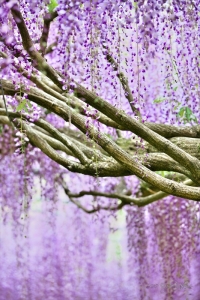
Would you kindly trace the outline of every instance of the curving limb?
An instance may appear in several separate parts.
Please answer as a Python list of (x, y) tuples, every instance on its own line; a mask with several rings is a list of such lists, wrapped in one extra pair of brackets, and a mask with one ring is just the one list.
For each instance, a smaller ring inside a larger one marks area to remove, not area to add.
[[(137, 198), (117, 193), (106, 193), (98, 191), (84, 191), (84, 190), (78, 193), (71, 193), (62, 180), (62, 186), (67, 196), (69, 197), (70, 201), (86, 212), (92, 213), (97, 211), (101, 209), (112, 210), (118, 210), (127, 205), (135, 205), (139, 207), (141, 207), (145, 206), (162, 199), (168, 196), (169, 195), (165, 193), (160, 191), (148, 196), (144, 197), (137, 197)], [(121, 201), (122, 202), (114, 207), (108, 207), (110, 206), (103, 207), (99, 206), (95, 209), (91, 210), (86, 209), (83, 205), (79, 204), (81, 203), (76, 201), (72, 198), (80, 198), (87, 195), (95, 196), (102, 197), (103, 197), (111, 199), (117, 199)], [(189, 185), (193, 185), (194, 183), (190, 180), (185, 180), (182, 184)]]
[(20, 11), (19, 5), (16, 3), (11, 7), (11, 12), (17, 26), (22, 39), (22, 43), (24, 48), (30, 56), (33, 61), (33, 63), (34, 67), (35, 67), (43, 72), (46, 72), (47, 76), (57, 85), (62, 88), (61, 80), (60, 76), (58, 74), (46, 61), (43, 57), (36, 49), (32, 40), (30, 36), (24, 20)]

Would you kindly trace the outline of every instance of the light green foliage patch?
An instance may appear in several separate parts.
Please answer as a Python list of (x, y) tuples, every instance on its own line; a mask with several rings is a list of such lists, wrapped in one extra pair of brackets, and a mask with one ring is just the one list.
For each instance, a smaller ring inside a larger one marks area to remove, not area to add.
[(57, 1), (55, 0), (50, 0), (50, 2), (48, 6), (49, 13), (52, 13), (54, 10), (58, 5)]

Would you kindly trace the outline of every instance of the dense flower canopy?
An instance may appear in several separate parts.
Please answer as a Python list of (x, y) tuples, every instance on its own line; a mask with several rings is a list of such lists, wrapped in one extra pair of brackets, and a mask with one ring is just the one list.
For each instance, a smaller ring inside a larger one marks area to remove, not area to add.
[[(8, 1), (0, 0), (0, 130), (1, 190), (0, 201), (3, 224), (12, 228), (8, 235), (15, 241), (8, 245), (10, 253), (6, 254), (6, 246), (1, 249), (6, 258), (0, 289), (0, 299), (134, 299), (150, 299), (155, 292), (159, 299), (198, 299), (200, 292), (195, 272), (198, 267), (200, 178), (200, 125), (200, 83), (199, 34), (200, 19), (199, 0), (180, 1), (176, 0), (116, 1), (107, 0), (83, 1), (56, 0)], [(121, 211), (126, 217), (127, 230), (121, 242), (121, 251), (128, 247), (127, 259), (114, 262), (104, 271), (101, 265), (105, 264), (109, 237), (113, 218), (119, 218)], [(41, 210), (44, 214), (46, 222), (35, 215), (35, 199), (42, 199)], [(34, 226), (43, 227), (44, 241), (38, 239)], [(109, 282), (108, 286), (104, 282), (104, 274)], [(16, 261), (8, 261), (16, 255)], [(15, 255), (12, 250), (17, 245)]]

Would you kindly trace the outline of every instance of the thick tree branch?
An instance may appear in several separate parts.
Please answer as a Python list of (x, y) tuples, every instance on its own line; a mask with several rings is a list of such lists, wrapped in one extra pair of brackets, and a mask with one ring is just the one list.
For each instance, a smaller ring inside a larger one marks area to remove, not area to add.
[[(72, 123), (80, 130), (85, 134), (87, 133), (93, 139), (106, 151), (116, 160), (122, 164), (128, 170), (132, 172), (137, 176), (150, 184), (154, 185), (159, 189), (169, 194), (182, 197), (196, 200), (200, 198), (200, 189), (196, 188), (189, 188), (184, 186), (180, 184), (164, 178), (152, 172), (145, 167), (134, 158), (124, 151), (106, 136), (100, 134), (98, 130), (94, 128), (94, 126), (89, 125), (87, 129), (85, 128), (86, 121), (83, 117), (78, 114), (68, 107), (67, 105), (51, 96), (33, 87), (28, 91), (29, 95), (29, 99), (39, 104), (60, 116), (65, 120), (68, 121), (70, 114)], [(184, 155), (185, 152), (179, 148), (171, 143), (179, 152), (183, 151)], [(144, 126), (146, 131), (148, 130), (147, 127), (141, 124), (136, 124), (137, 126), (141, 125)]]
[[(84, 140), (80, 142), (81, 140), (78, 136), (79, 141), (75, 140), (70, 130), (69, 135), (71, 135), (66, 137), (71, 140), (89, 159), (94, 156), (98, 162), (97, 166), (98, 170), (101, 166), (100, 163), (106, 163), (103, 167), (107, 169), (107, 173), (100, 172), (99, 176), (125, 176), (130, 175), (135, 173), (129, 171), (110, 157), (106, 157), (101, 153), (97, 150), (94, 151), (92, 147), (89, 147), (83, 144)], [(136, 155), (131, 151), (127, 149), (128, 153), (142, 164), (152, 171), (171, 171), (181, 173), (190, 178), (190, 174), (187, 169), (180, 165), (172, 159), (163, 153), (150, 153), (147, 155)], [(74, 156), (75, 155), (62, 144), (58, 143), (58, 141), (50, 137), (52, 135), (42, 128), (43, 137), (49, 144), (53, 149), (64, 151), (66, 154)], [(26, 120), (27, 119), (25, 115), (18, 113), (14, 113), (9, 111), (11, 118), (17, 118)], [(9, 120), (5, 118), (6, 113), (4, 109), (0, 109), (0, 115), (4, 116), (3, 119), (0, 119), (0, 123), (5, 124), (9, 124)], [(34, 123), (38, 125), (32, 128), (33, 130), (37, 130), (42, 127), (36, 127), (40, 125), (40, 119)], [(115, 174), (113, 174), (113, 167), (115, 171)], [(79, 132), (73, 132), (74, 134)], [(50, 136), (47, 135), (50, 134)]]
[(148, 142), (162, 152), (166, 153), (168, 155), (178, 162), (183, 165), (190, 170), (191, 174), (193, 174), (196, 182), (200, 183), (200, 161), (193, 157), (188, 154), (172, 143), (156, 133), (143, 124), (139, 122), (134, 118), (132, 118), (125, 113), (116, 109), (116, 108), (104, 100), (99, 97), (94, 93), (81, 86), (77, 83), (75, 90), (79, 97), (83, 97), (86, 101), (88, 103), (95, 108), (105, 114), (119, 124), (125, 127), (129, 130), (142, 138)]
[(85, 172), (85, 167), (78, 163), (72, 161), (62, 156), (57, 152), (48, 144), (46, 140), (42, 139), (38, 134), (38, 133), (34, 131), (32, 127), (26, 124), (27, 123), (19, 119), (14, 121), (14, 123), (18, 128), (23, 129), (29, 139), (31, 143), (41, 149), (43, 153), (44, 153), (53, 160), (55, 161), (69, 170), (75, 172), (80, 172), (84, 174)]
[(55, 139), (50, 136), (49, 136), (38, 130), (38, 128), (36, 128), (35, 132), (40, 138), (45, 140), (53, 149), (57, 150), (62, 151), (68, 155), (72, 156), (76, 158), (77, 158), (75, 154), (73, 153), (65, 146), (59, 141)]
[[(14, 94), (14, 86), (9, 83), (10, 82), (4, 81), (3, 80), (4, 86), (4, 90), (8, 92), (8, 94)], [(54, 91), (52, 92), (56, 94), (56, 96), (58, 96), (58, 93)], [(61, 96), (62, 100), (64, 100), (62, 94)], [(37, 93), (39, 92), (41, 95), (41, 91), (38, 91), (37, 91)], [(39, 102), (37, 103), (41, 105), (41, 102)], [(179, 147), (178, 149), (180, 150)], [(29, 92), (30, 94), (30, 91)], [(59, 105), (58, 106), (59, 108)]]
[(1, 78), (0, 80), (0, 87), (3, 100), (3, 106), (4, 104), (6, 114), (12, 126), (13, 126), (12, 121), (10, 118), (9, 112), (8, 112), (6, 100), (3, 87), (2, 84)]
[[(106, 112), (112, 112), (112, 118), (124, 125), (127, 125), (127, 129), (138, 135), (143, 138), (147, 141), (152, 145), (162, 152), (166, 153), (182, 165), (184, 165), (193, 175), (195, 180), (198, 181), (200, 174), (200, 163), (197, 159), (186, 153), (186, 152), (153, 131), (146, 126), (134, 119), (132, 119), (124, 113), (119, 111), (114, 107), (105, 101), (99, 98), (96, 98), (103, 102), (103, 105), (107, 108)], [(34, 101), (42, 106), (41, 99), (43, 97), (47, 98), (51, 97), (54, 104), (56, 98), (50, 96), (43, 92), (38, 90), (35, 88), (31, 88), (30, 91), (26, 91), (29, 95), (29, 99)], [(57, 114), (66, 119), (66, 111), (71, 115), (70, 109), (67, 109), (68, 106), (66, 104), (66, 109), (63, 109), (65, 112), (63, 115), (60, 111), (59, 107), (61, 103), (56, 101), (57, 102), (53, 105), (54, 109), (51, 104), (48, 109), (53, 110)], [(85, 89), (84, 90), (88, 96), (89, 95), (92, 103), (98, 103), (98, 101), (95, 102), (93, 96), (95, 95)], [(6, 84), (11, 92), (11, 94), (14, 89), (13, 85), (9, 84)], [(35, 96), (31, 96), (31, 90), (38, 95), (36, 100)], [(99, 104), (97, 108), (99, 107), (101, 111), (102, 110)], [(56, 95), (60, 93), (54, 92)], [(4, 83), (6, 81), (1, 81)], [(59, 99), (63, 97), (62, 95)], [(6, 90), (6, 87), (3, 89)]]
[(89, 165), (92, 161), (88, 159), (82, 151), (73, 143), (65, 136), (58, 131), (58, 130), (46, 121), (42, 119), (39, 120), (34, 123), (37, 125), (38, 125), (44, 129), (51, 134), (54, 138), (59, 140), (63, 144), (73, 153), (75, 154), (75, 157), (77, 157), (83, 165)]
[(111, 127), (122, 130), (125, 130), (125, 128), (106, 116), (106, 115), (100, 112), (95, 113), (97, 114), (92, 113), (91, 106), (88, 107), (85, 103), (78, 98), (72, 95), (66, 94), (64, 94), (66, 98), (65, 100), (66, 104), (71, 105), (69, 106), (77, 110), (78, 110), (79, 113), (85, 116), (87, 116), (87, 114), (89, 114), (91, 118), (96, 119), (101, 123), (109, 127)]
[[(43, 139), (39, 136), (37, 132), (35, 132), (33, 128), (20, 119), (17, 120), (13, 122), (17, 127), (21, 129), (21, 124), (22, 122), (22, 127), (26, 134), (32, 144), (40, 149), (44, 153), (53, 160), (59, 164), (63, 166), (72, 172), (79, 173), (87, 175), (103, 177), (111, 176), (116, 177), (121, 176), (121, 168), (119, 168), (118, 164), (109, 161), (107, 162), (93, 162), (88, 165), (84, 166), (81, 164), (72, 161), (72, 160), (62, 156), (50, 146), (47, 141)], [(128, 175), (131, 173), (126, 171), (124, 172)]]
[[(51, 136), (51, 135), (40, 127), (38, 126), (34, 126), (33, 128), (37, 131), (39, 131), (39, 134), (43, 136), (43, 137), (49, 144), (52, 147), (56, 150), (60, 150), (71, 156), (76, 157), (74, 153), (71, 151), (58, 140), (52, 137)], [(95, 153), (88, 147), (72, 138), (67, 135), (67, 139), (69, 140), (89, 159), (88, 162), (95, 154), (97, 157), (97, 161), (105, 162), (108, 161), (99, 151), (95, 151)], [(1, 117), (0, 119), (0, 124), (1, 122)], [(5, 122), (4, 119), (3, 122)]]
[[(42, 74), (42, 79), (38, 78), (36, 75), (30, 74), (23, 68), (15, 63), (16, 69), (24, 76), (29, 79), (45, 92), (49, 93), (53, 96), (65, 102), (67, 101), (65, 97), (70, 97), (73, 101), (70, 102), (71, 107), (80, 109), (80, 113), (83, 113), (83, 109), (81, 105), (81, 99), (79, 103), (77, 101), (78, 98), (74, 96), (70, 96), (67, 94), (61, 96), (62, 89), (58, 88), (53, 82), (49, 80), (49, 78)], [(143, 122), (145, 126), (162, 136), (166, 138), (179, 137), (185, 137), (200, 138), (200, 125), (179, 127), (171, 125), (151, 123), (147, 122)], [(127, 130), (127, 127), (120, 125), (113, 120), (107, 117), (105, 114), (98, 112), (97, 117), (101, 123), (114, 128), (122, 130)], [(9, 91), (8, 85), (8, 81), (4, 82), (7, 94), (13, 95), (13, 92)], [(7, 54), (0, 51), (0, 56), (6, 58), (7, 58)], [(13, 89), (10, 87), (11, 91)]]
[(190, 126), (179, 126), (181, 127), (171, 125), (161, 124), (160, 124), (145, 122), (144, 124), (150, 129), (162, 136), (166, 138), (179, 137), (183, 137), (200, 138), (200, 125)]
[[(129, 170), (137, 176), (150, 184), (155, 186), (166, 193), (181, 197), (197, 200), (200, 199), (200, 188), (188, 188), (183, 185), (164, 178), (150, 171), (145, 167), (140, 164), (137, 160), (133, 158), (119, 147), (112, 141), (107, 137), (98, 133), (100, 132), (91, 125), (90, 124), (86, 130), (85, 123), (85, 119), (70, 109), (68, 106), (61, 102), (59, 103), (57, 100), (43, 92), (38, 95), (38, 91), (34, 88), (31, 88), (29, 93), (33, 92), (35, 93), (29, 96), (30, 100), (41, 104), (46, 108), (63, 117), (63, 119), (68, 120), (70, 113), (72, 123), (80, 130), (84, 133), (88, 133), (88, 135), (96, 141), (98, 141), (98, 144), (106, 151), (115, 159), (121, 163)], [(181, 150), (177, 147), (181, 151)]]

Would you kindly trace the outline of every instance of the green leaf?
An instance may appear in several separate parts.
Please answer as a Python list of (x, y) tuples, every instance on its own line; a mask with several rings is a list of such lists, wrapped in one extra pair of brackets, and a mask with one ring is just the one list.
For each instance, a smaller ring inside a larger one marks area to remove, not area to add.
[(27, 111), (26, 104), (27, 103), (26, 99), (25, 99), (21, 101), (18, 105), (16, 109), (17, 112), (19, 112), (23, 110), (23, 108), (26, 112)]
[(28, 101), (27, 103), (30, 109), (31, 107), (32, 109), (32, 104)]
[(58, 5), (57, 1), (55, 0), (50, 0), (50, 2), (48, 6), (49, 13), (52, 13), (54, 10)]
[(191, 115), (193, 114), (190, 108), (188, 107), (185, 108), (185, 112), (186, 120), (189, 121), (190, 121)]
[(198, 123), (196, 116), (193, 114), (192, 110), (188, 107), (181, 107), (178, 113), (178, 116), (183, 119), (184, 122), (189, 122), (193, 121), (197, 123)]
[(155, 172), (163, 177), (164, 177), (172, 172), (170, 172), (170, 171), (157, 171)]
[(178, 114), (181, 118), (182, 117), (184, 116), (185, 108), (186, 107), (181, 107)]
[(179, 101), (175, 107), (174, 105), (174, 110), (177, 110), (181, 103)]
[(176, 88), (175, 86), (173, 90), (176, 91), (178, 87), (177, 85)]
[(152, 102), (155, 103), (160, 103), (166, 100), (165, 98), (157, 98)]
[(190, 120), (196, 122), (194, 123), (198, 123), (198, 122), (196, 117), (193, 113), (190, 119)]

